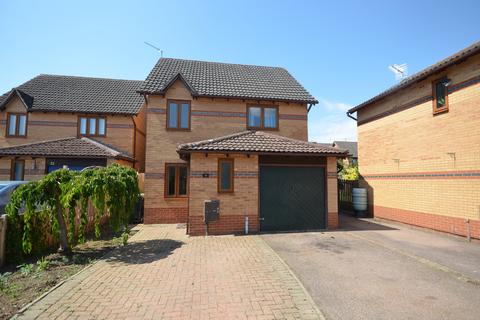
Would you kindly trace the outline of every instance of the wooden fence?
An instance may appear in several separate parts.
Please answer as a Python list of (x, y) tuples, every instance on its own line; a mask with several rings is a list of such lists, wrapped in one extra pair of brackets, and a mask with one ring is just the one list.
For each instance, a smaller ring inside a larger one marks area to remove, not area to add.
[(4, 264), (6, 259), (6, 236), (7, 220), (7, 216), (4, 214), (0, 214), (0, 266), (1, 268)]
[(338, 202), (339, 212), (353, 212), (353, 206), (352, 193), (353, 188), (359, 187), (358, 186), (358, 180), (348, 180), (338, 179)]

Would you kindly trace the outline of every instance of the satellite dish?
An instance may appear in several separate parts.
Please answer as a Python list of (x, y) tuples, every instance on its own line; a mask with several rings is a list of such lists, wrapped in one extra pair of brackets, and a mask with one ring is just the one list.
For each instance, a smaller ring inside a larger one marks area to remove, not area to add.
[(396, 80), (401, 80), (407, 77), (408, 71), (408, 66), (405, 62), (404, 64), (399, 64), (401, 65), (395, 64), (391, 65), (388, 67), (395, 75)]

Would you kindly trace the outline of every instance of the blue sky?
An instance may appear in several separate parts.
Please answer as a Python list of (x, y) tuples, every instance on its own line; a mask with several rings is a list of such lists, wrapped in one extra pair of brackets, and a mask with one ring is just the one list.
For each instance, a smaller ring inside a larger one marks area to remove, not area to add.
[(3, 45), (0, 51), (0, 92), (5, 92), (40, 73), (76, 75), (132, 79), (144, 79), (159, 57), (159, 53), (142, 43), (148, 41), (163, 49), (165, 56), (192, 59), (285, 67), (321, 102), (311, 110), (309, 118), (309, 134), (311, 140), (322, 141), (356, 139), (355, 122), (345, 117), (345, 109), (369, 98), (396, 83), (395, 78), (388, 68), (390, 64), (408, 63), (410, 75), (480, 39), (480, 1), (326, 1), (249, 1), (46, 1), (14, 1), (0, 0), (0, 36)]

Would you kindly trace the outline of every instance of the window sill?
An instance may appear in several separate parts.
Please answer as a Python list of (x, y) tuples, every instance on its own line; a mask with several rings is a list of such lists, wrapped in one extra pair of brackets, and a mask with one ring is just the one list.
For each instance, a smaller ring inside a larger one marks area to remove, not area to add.
[(279, 128), (270, 128), (254, 127), (247, 127), (247, 130), (265, 131), (279, 131)]
[(24, 139), (28, 137), (26, 135), (22, 136), (12, 135), (7, 135), (4, 137), (9, 138), (17, 138)]
[(177, 128), (168, 128), (167, 126), (166, 130), (169, 131), (179, 131), (188, 132), (193, 131), (189, 128), (187, 129)]
[(433, 115), (435, 116), (440, 114), (447, 113), (449, 110), (448, 106), (447, 108), (437, 109), (433, 111)]
[(106, 138), (106, 135), (78, 135), (78, 138), (84, 138), (82, 137), (91, 138)]

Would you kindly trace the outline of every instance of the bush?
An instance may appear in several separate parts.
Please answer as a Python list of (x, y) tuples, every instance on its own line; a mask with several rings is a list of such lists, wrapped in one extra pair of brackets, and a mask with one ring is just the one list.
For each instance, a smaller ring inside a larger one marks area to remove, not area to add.
[[(137, 174), (134, 169), (115, 164), (102, 168), (93, 168), (78, 172), (62, 169), (54, 171), (45, 176), (40, 181), (33, 181), (21, 186), (13, 192), (10, 202), (6, 208), (9, 226), (7, 230), (7, 259), (14, 261), (26, 255), (37, 254), (45, 251), (45, 235), (50, 234), (59, 241), (61, 251), (68, 252), (71, 246), (85, 241), (88, 219), (88, 202), (92, 202), (95, 212), (93, 220), (96, 237), (100, 236), (100, 224), (102, 216), (106, 213), (112, 228), (116, 231), (121, 229), (127, 230), (129, 218), (140, 195), (138, 185)], [(18, 210), (25, 206), (25, 212), (21, 215)]]

